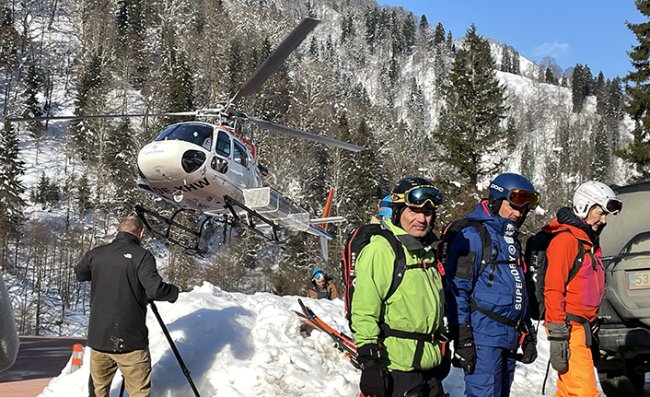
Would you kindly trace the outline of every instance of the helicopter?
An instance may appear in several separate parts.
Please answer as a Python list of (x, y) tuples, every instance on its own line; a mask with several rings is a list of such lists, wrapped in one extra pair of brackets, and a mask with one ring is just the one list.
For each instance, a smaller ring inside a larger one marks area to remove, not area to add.
[[(304, 232), (320, 237), (323, 258), (327, 261), (327, 240), (333, 238), (326, 230), (326, 224), (345, 221), (343, 217), (329, 217), (328, 211), (334, 191), (330, 190), (322, 218), (312, 219), (310, 213), (270, 186), (265, 185), (263, 178), (269, 170), (260, 163), (254, 143), (235, 130), (238, 122), (249, 122), (263, 129), (355, 152), (362, 151), (363, 147), (284, 126), (250, 116), (234, 107), (238, 100), (258, 91), (262, 85), (316, 26), (321, 21), (308, 17), (301, 21), (228, 101), (219, 103), (212, 107), (195, 111), (148, 114), (97, 115), (75, 116), (51, 116), (24, 118), (7, 118), (7, 122), (72, 119), (177, 116), (193, 116), (198, 120), (181, 122), (167, 126), (150, 142), (141, 148), (137, 156), (138, 187), (172, 204), (176, 210), (169, 217), (142, 206), (136, 206), (136, 212), (150, 232), (193, 252), (199, 251), (199, 244), (206, 221), (211, 218), (228, 225), (243, 225), (272, 241), (281, 242), (291, 230)], [(186, 211), (192, 211), (206, 216), (193, 227), (176, 220), (177, 216)], [(190, 236), (189, 240), (175, 237), (174, 230)]]

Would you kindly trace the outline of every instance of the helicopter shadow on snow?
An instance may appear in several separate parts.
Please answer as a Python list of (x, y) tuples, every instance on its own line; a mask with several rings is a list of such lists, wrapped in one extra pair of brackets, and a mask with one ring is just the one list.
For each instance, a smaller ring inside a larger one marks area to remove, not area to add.
[[(192, 375), (193, 380), (200, 391), (202, 382), (207, 381), (206, 375), (218, 360), (218, 355), (229, 346), (229, 353), (237, 360), (244, 361), (254, 356), (255, 348), (249, 329), (241, 323), (254, 320), (254, 313), (241, 307), (234, 306), (216, 310), (210, 309), (200, 309), (179, 318), (166, 326), (185, 365)], [(154, 378), (157, 369), (166, 374), (162, 379), (155, 379), (154, 388), (168, 389), (172, 391), (182, 384), (182, 390), (186, 389), (187, 381), (171, 348), (167, 348), (162, 356), (153, 365)], [(160, 342), (168, 344), (167, 339)], [(164, 335), (160, 334), (160, 338), (164, 339)]]

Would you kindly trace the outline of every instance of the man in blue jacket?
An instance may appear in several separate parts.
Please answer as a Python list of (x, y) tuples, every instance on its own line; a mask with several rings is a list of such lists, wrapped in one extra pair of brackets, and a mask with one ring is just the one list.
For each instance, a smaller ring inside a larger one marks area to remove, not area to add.
[[(467, 218), (472, 223), (459, 231), (451, 244), (445, 267), (447, 282), (446, 288), (447, 314), (451, 333), (454, 339), (454, 364), (465, 369), (466, 396), (509, 396), (517, 357), (524, 363), (532, 363), (536, 357), (536, 336), (530, 321), (520, 242), (517, 237), (518, 230), (524, 221), (529, 210), (535, 209), (540, 197), (528, 179), (518, 174), (505, 173), (496, 177), (490, 184), (488, 199), (483, 199)], [(516, 355), (521, 340), (524, 354)], [(484, 246), (491, 247), (489, 253), (484, 252)]]

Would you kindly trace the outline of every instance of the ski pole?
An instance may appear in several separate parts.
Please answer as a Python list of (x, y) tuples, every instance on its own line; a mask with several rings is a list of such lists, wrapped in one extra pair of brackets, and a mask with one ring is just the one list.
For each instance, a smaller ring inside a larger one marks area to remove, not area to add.
[(174, 354), (175, 355), (184, 375), (185, 375), (188, 380), (188, 382), (194, 393), (195, 397), (200, 397), (200, 395), (194, 384), (190, 375), (190, 372), (184, 363), (179, 352), (176, 347), (160, 315), (156, 306), (152, 300), (150, 304), (153, 311), (170, 345)]

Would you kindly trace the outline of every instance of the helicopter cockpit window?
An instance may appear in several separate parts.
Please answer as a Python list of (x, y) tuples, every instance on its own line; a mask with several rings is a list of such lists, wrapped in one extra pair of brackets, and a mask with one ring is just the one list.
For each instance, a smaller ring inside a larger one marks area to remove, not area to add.
[(172, 140), (179, 140), (189, 142), (201, 146), (203, 146), (206, 140), (212, 137), (213, 131), (213, 127), (208, 125), (189, 123), (180, 123), (166, 127), (155, 139), (155, 141)]
[(234, 145), (234, 161), (246, 167), (248, 166), (248, 161), (247, 154), (246, 150), (244, 146), (237, 142), (235, 142)]
[(231, 148), (229, 135), (223, 131), (219, 131), (218, 134), (217, 142), (215, 150), (216, 150), (216, 153), (224, 157), (230, 157)]

